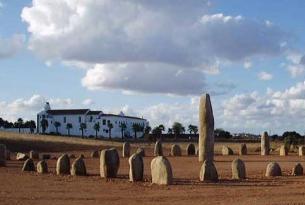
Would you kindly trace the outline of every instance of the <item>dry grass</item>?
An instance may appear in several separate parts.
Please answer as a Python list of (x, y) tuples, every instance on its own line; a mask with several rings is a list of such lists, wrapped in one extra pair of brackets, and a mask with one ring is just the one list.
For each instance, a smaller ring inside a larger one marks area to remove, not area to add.
[[(6, 144), (7, 147), (12, 151), (27, 151), (32, 150), (52, 152), (66, 151), (79, 150), (86, 150), (101, 149), (109, 147), (121, 147), (122, 143), (120, 142), (104, 140), (84, 139), (72, 137), (68, 137), (48, 135), (24, 134), (15, 133), (7, 132), (0, 132), (0, 143)], [(238, 153), (240, 143), (232, 142), (216, 142), (215, 145), (215, 154), (221, 154), (221, 150), (223, 145), (225, 145), (233, 149), (234, 153)], [(153, 148), (154, 143), (145, 143), (131, 143), (131, 146), (134, 147)], [(247, 143), (248, 151), (253, 153), (259, 146), (260, 148), (260, 143)], [(162, 144), (165, 149), (169, 150), (173, 142), (166, 142)], [(188, 144), (190, 144), (187, 142), (176, 143), (179, 144), (184, 151)], [(271, 146), (274, 150), (280, 146), (280, 143), (271, 142)], [(196, 147), (198, 147), (198, 143), (194, 143)]]
[(8, 132), (0, 132), (0, 143), (6, 144), (7, 147), (12, 151), (27, 151), (32, 150), (53, 152), (75, 150), (79, 150), (100, 149), (106, 147), (117, 147), (122, 144), (118, 142), (107, 141), (103, 141), (91, 139), (84, 139), (72, 137), (67, 137), (47, 135), (25, 134), (14, 133)]

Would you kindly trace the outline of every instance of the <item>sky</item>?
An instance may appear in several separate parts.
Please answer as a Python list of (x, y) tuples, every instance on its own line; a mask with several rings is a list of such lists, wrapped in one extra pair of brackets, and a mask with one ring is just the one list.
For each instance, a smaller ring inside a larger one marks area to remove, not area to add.
[(53, 109), (80, 108), (96, 109), (111, 113), (123, 112), (128, 115), (133, 115), (146, 118), (153, 127), (159, 124), (169, 127), (176, 121), (183, 123), (186, 127), (190, 124), (198, 125), (198, 107), (199, 97), (205, 93), (210, 93), (213, 106), (216, 127), (225, 129), (231, 132), (248, 132), (257, 134), (267, 130), (272, 134), (281, 134), (287, 130), (295, 130), (305, 134), (305, 51), (304, 47), (305, 39), (305, 0), (230, 0), (115, 0), (52, 0), (0, 0), (0, 117), (13, 121), (20, 117), (27, 120), (35, 118), (37, 112), (41, 111), (45, 102), (49, 101)]

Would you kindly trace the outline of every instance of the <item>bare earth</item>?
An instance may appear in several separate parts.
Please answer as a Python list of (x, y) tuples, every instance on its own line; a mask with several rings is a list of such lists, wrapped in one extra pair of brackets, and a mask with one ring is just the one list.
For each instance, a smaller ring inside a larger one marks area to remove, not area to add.
[[(111, 205), (120, 204), (189, 204), (193, 205), (200, 204), (281, 204), (305, 204), (305, 176), (299, 177), (290, 176), (291, 169), (296, 162), (300, 162), (305, 166), (304, 157), (298, 157), (296, 153), (288, 153), (291, 155), (286, 157), (281, 157), (275, 152), (271, 156), (263, 157), (258, 155), (259, 153), (251, 152), (250, 155), (240, 157), (246, 164), (248, 179), (244, 181), (235, 181), (231, 180), (231, 164), (232, 160), (240, 156), (222, 156), (218, 155), (215, 157), (217, 169), (221, 180), (217, 183), (202, 183), (198, 180), (200, 165), (196, 157), (168, 157), (171, 163), (174, 174), (174, 185), (168, 186), (163, 186), (151, 185), (150, 180), (150, 163), (152, 159), (152, 148), (146, 148), (148, 157), (144, 157), (145, 165), (145, 182), (137, 183), (129, 183), (128, 176), (129, 167), (127, 158), (121, 158), (121, 164), (119, 172), (119, 178), (115, 179), (107, 180), (100, 178), (99, 173), (99, 159), (94, 159), (90, 158), (90, 154), (91, 150), (73, 151), (67, 152), (77, 155), (84, 153), (86, 157), (85, 160), (89, 176), (85, 177), (59, 176), (54, 175), (56, 160), (48, 160), (49, 168), (51, 173), (46, 175), (39, 175), (36, 173), (22, 173), (21, 168), (23, 163), (15, 160), (8, 161), (8, 167), (0, 167), (0, 204), (45, 205), (64, 205), (75, 204), (84, 205), (107, 204)], [(275, 178), (268, 178), (264, 177), (265, 168), (270, 161), (277, 161), (281, 165), (284, 176)], [(51, 156), (59, 156), (61, 152), (54, 152)], [(166, 149), (165, 154), (169, 154), (169, 149)], [(237, 145), (232, 145), (232, 147), (237, 147)]]

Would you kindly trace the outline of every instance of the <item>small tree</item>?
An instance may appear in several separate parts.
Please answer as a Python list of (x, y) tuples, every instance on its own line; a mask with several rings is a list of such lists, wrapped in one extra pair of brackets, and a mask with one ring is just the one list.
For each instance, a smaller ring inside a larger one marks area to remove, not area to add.
[(177, 139), (180, 134), (186, 131), (185, 130), (185, 129), (182, 124), (178, 122), (174, 122), (173, 127), (172, 125), (172, 129), (175, 135), (175, 139)]
[(82, 134), (82, 138), (84, 138), (84, 131), (87, 127), (86, 123), (80, 123), (80, 128), (78, 129), (80, 129)]
[(23, 119), (22, 118), (18, 118), (17, 123), (19, 134), (21, 132), (21, 128), (23, 125)]
[(95, 139), (97, 139), (98, 132), (100, 131), (100, 125), (98, 121), (97, 123), (95, 123), (93, 128), (95, 131), (96, 132)]
[(126, 123), (122, 122), (119, 126), (121, 130), (121, 135), (122, 141), (124, 138), (124, 133), (126, 129), (127, 128)]
[(57, 121), (56, 122), (55, 120), (54, 125), (56, 129), (56, 134), (58, 135), (59, 134), (58, 129), (61, 125), (61, 123)]
[(68, 136), (70, 136), (70, 129), (74, 128), (72, 127), (74, 126), (70, 123), (67, 123), (66, 126), (66, 128), (68, 132)]
[(108, 123), (107, 125), (109, 134), (109, 139), (111, 139), (111, 131), (113, 128), (113, 124), (109, 122)]
[(151, 132), (152, 128), (150, 126), (146, 126), (144, 132), (145, 134), (149, 134)]
[(36, 124), (35, 121), (31, 120), (29, 121), (28, 122), (28, 128), (30, 128), (30, 132), (33, 133), (34, 133), (34, 129), (36, 128)]
[(189, 124), (191, 125), (188, 126), (188, 130), (190, 134), (194, 133), (192, 134), (197, 134), (198, 130), (198, 127), (194, 125)]
[(42, 119), (41, 122), (40, 122), (43, 134), (45, 134), (45, 132), (48, 126), (48, 121), (46, 119)]

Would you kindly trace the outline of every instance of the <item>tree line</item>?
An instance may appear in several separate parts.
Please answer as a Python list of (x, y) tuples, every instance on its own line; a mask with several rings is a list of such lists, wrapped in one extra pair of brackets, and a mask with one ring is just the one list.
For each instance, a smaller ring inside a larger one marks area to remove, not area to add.
[(8, 122), (10, 121), (5, 120), (2, 118), (0, 118), (0, 127), (2, 127), (6, 129), (14, 128), (18, 128), (20, 133), (22, 128), (26, 128), (30, 129), (30, 132), (33, 133), (34, 133), (36, 126), (36, 125), (35, 121), (31, 120), (27, 121), (25, 121), (21, 118), (18, 118), (17, 121), (13, 122)]

